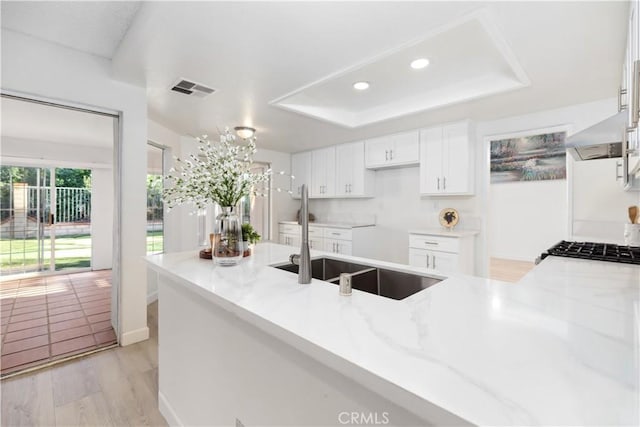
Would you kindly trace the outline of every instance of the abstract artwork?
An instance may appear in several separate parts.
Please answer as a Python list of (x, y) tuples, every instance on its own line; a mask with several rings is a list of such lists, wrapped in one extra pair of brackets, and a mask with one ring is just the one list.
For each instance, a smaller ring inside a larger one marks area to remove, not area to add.
[(500, 183), (522, 181), (555, 180), (566, 178), (566, 153), (565, 142), (566, 132), (543, 133), (526, 136), (508, 138), (490, 141), (490, 168), (491, 184)]

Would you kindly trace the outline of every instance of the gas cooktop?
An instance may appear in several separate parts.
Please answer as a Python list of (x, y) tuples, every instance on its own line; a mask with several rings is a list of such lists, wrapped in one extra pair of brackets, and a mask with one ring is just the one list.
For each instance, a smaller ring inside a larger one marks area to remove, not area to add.
[(549, 255), (574, 258), (615, 262), (640, 265), (640, 247), (628, 246), (622, 246), (614, 244), (583, 242), (572, 242), (563, 240), (541, 254), (540, 260), (544, 259)]

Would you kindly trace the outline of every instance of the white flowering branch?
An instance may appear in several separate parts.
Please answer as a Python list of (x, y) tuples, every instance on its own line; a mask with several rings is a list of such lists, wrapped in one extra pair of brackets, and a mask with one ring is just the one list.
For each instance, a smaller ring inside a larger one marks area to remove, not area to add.
[(259, 184), (267, 183), (272, 173), (271, 169), (260, 173), (251, 172), (253, 157), (257, 150), (255, 137), (246, 140), (246, 145), (239, 145), (235, 143), (235, 137), (227, 127), (220, 135), (219, 143), (211, 142), (206, 135), (200, 138), (196, 138), (199, 143), (199, 155), (190, 155), (188, 159), (175, 158), (176, 164), (170, 171), (166, 178), (173, 184), (164, 190), (163, 198), (168, 204), (169, 208), (185, 203), (192, 203), (199, 208), (203, 208), (214, 202), (222, 206), (236, 206), (243, 197), (253, 194), (259, 195)]

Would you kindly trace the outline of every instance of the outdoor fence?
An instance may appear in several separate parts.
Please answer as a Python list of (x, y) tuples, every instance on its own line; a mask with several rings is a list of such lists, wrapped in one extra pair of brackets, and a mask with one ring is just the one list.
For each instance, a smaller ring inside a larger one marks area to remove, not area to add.
[[(89, 222), (91, 217), (91, 190), (86, 188), (56, 187), (56, 217), (55, 219), (57, 223)], [(41, 200), (42, 206), (50, 206), (51, 195), (50, 188), (40, 188), (33, 186), (28, 186), (29, 207), (38, 207), (38, 191), (41, 190), (40, 197), (45, 199)]]

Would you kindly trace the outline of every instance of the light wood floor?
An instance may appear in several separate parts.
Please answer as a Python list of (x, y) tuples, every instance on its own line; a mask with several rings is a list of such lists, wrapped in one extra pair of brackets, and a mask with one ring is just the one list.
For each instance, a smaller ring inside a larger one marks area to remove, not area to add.
[(157, 302), (148, 307), (148, 323), (150, 330), (150, 339), (133, 345), (107, 350), (51, 367), (5, 380), (0, 383), (2, 426), (167, 426), (158, 409)]
[(517, 282), (529, 272), (536, 265), (532, 262), (519, 261), (496, 258), (490, 258), (490, 278), (492, 279), (515, 283)]

